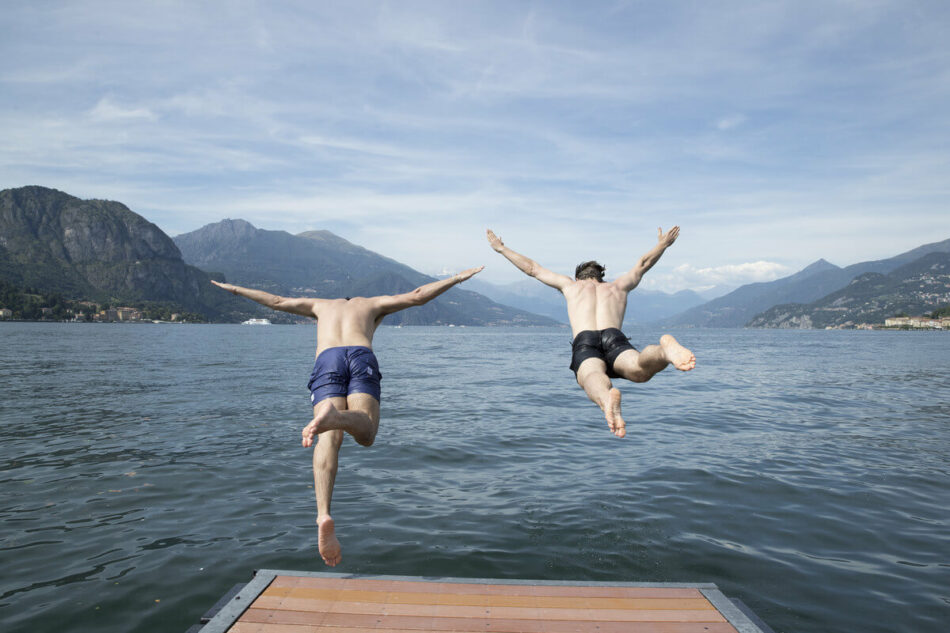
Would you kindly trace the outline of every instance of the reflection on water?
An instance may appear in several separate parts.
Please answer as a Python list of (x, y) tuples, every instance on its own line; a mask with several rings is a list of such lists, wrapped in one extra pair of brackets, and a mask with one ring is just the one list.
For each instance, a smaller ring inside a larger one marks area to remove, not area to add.
[[(748, 604), (777, 631), (945, 631), (950, 617), (950, 563), (947, 559), (950, 455), (950, 336), (929, 333), (694, 330), (676, 334), (697, 353), (698, 368), (689, 374), (668, 370), (646, 385), (622, 385), (629, 437), (615, 440), (568, 370), (570, 335), (558, 329), (383, 328), (376, 345), (384, 376), (381, 433), (372, 449), (345, 444), (333, 507), (345, 553), (341, 573), (711, 583)], [(315, 514), (309, 452), (299, 447), (299, 429), (310, 417), (306, 380), (312, 365), (313, 327), (2, 324), (0, 328), (0, 567), (0, 622), (4, 631), (184, 631), (229, 588), (259, 568), (324, 570), (315, 552)], [(638, 346), (657, 340), (660, 331), (630, 332)]]

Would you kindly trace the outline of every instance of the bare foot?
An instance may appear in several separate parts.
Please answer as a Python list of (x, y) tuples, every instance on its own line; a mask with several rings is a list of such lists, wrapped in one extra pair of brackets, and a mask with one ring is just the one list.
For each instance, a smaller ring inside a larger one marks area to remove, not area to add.
[(621, 416), (621, 392), (616, 388), (611, 388), (608, 394), (608, 400), (607, 405), (604, 410), (609, 428), (616, 436), (621, 438), (625, 436), (625, 422)]
[(662, 336), (660, 340), (660, 344), (666, 356), (666, 359), (677, 369), (683, 371), (688, 371), (694, 368), (696, 364), (695, 357), (692, 352), (678, 343), (675, 338), (668, 334)]
[(318, 546), (319, 552), (326, 565), (333, 567), (337, 565), (342, 559), (340, 542), (335, 535), (334, 521), (328, 514), (317, 519), (318, 529)]
[(309, 447), (313, 445), (313, 440), (317, 434), (330, 429), (320, 427), (328, 421), (336, 419), (339, 413), (330, 400), (325, 400), (319, 404), (312, 420), (302, 429), (302, 443), (303, 447)]

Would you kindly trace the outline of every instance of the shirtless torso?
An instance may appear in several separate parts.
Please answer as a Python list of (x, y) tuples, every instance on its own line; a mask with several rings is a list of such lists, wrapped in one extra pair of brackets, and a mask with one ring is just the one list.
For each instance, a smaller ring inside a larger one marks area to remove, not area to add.
[(363, 346), (371, 349), (375, 332), (387, 313), (380, 312), (379, 297), (366, 298), (362, 297), (356, 297), (349, 299), (318, 300), (314, 316), (317, 320), (317, 339), (316, 356), (327, 349), (342, 346)]
[(603, 330), (609, 328), (621, 328), (627, 304), (628, 293), (613, 283), (604, 283), (589, 279), (571, 281), (561, 289), (567, 304), (569, 319), (574, 336), (585, 330)]

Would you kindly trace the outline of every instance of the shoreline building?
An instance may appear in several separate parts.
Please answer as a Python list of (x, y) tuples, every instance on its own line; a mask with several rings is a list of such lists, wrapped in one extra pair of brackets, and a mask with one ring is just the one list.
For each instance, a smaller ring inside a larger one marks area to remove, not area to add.
[(904, 327), (918, 329), (946, 329), (950, 330), (950, 317), (936, 318), (917, 316), (915, 317), (894, 317), (885, 319), (885, 327)]

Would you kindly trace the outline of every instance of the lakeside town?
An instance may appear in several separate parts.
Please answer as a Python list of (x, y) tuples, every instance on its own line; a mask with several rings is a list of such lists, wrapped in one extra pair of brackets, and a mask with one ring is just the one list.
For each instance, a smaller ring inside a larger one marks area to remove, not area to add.
[(109, 323), (127, 322), (132, 323), (203, 323), (208, 321), (203, 315), (184, 311), (173, 305), (148, 302), (138, 306), (126, 306), (83, 300), (68, 300), (56, 295), (24, 294), (8, 294), (7, 298), (13, 297), (14, 301), (5, 305), (0, 302), (0, 321), (57, 322), (88, 323), (92, 322)]
[[(169, 312), (166, 308), (157, 312), (154, 308), (146, 311), (133, 307), (123, 306), (105, 308), (93, 302), (80, 301), (72, 303), (70, 307), (39, 307), (28, 317), (15, 313), (9, 308), (0, 307), (0, 321), (24, 321), (90, 323), (202, 323), (207, 321), (199, 315), (176, 312)], [(836, 326), (828, 326), (823, 329), (892, 330), (939, 330), (950, 331), (950, 316), (943, 316), (943, 310), (932, 316), (896, 316), (885, 319), (884, 323), (847, 323)], [(246, 323), (266, 320), (252, 319)]]
[(79, 323), (92, 322), (191, 322), (196, 322), (196, 319), (186, 319), (182, 313), (173, 312), (168, 314), (166, 319), (160, 319), (152, 318), (141, 310), (131, 307), (120, 307), (101, 309), (95, 304), (90, 302), (77, 302), (86, 306), (87, 310), (66, 309), (63, 314), (50, 307), (40, 307), (38, 318), (14, 318), (14, 312), (10, 309), (0, 307), (0, 320), (37, 321), (73, 322)]
[(824, 330), (943, 330), (950, 331), (950, 317), (936, 318), (925, 316), (917, 316), (913, 317), (897, 317), (887, 318), (883, 324), (877, 323), (848, 323), (832, 326), (826, 326)]
[(909, 317), (904, 316), (889, 318), (885, 320), (884, 328), (893, 329), (935, 329), (950, 330), (950, 317), (931, 318), (926, 316), (916, 317)]

